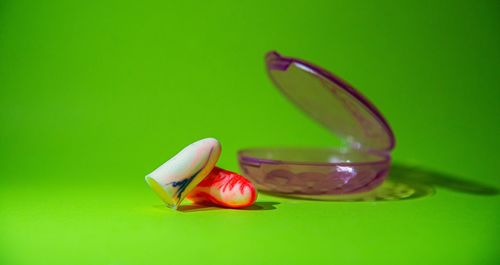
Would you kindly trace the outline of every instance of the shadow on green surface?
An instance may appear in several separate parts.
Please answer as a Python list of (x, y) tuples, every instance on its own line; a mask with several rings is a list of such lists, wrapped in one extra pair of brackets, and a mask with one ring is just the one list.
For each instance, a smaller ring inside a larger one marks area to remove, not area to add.
[[(198, 212), (202, 211), (225, 210), (248, 211), (274, 210), (276, 209), (275, 205), (281, 204), (279, 202), (265, 201), (258, 201), (252, 205), (244, 208), (238, 209), (223, 208), (211, 205), (205, 205), (191, 204), (181, 205), (176, 209), (181, 212)], [(163, 205), (155, 205), (154, 207), (161, 210), (171, 210)]]
[(428, 185), (451, 190), (457, 192), (488, 196), (500, 194), (497, 188), (493, 187), (473, 181), (461, 179), (456, 177), (416, 167), (412, 167), (399, 164), (395, 164), (391, 168), (389, 176), (389, 180), (398, 181), (413, 184)]
[(252, 205), (245, 208), (239, 210), (272, 210), (276, 209), (275, 205), (279, 205), (281, 203), (277, 202), (274, 202), (265, 201), (261, 202), (256, 202)]
[[(219, 208), (221, 207), (212, 206), (208, 206), (192, 204), (189, 204), (185, 205), (181, 205), (176, 209), (180, 212), (189, 212), (204, 211), (221, 210), (225, 208)], [(162, 204), (163, 205), (156, 205), (152, 206), (157, 210), (164, 211), (177, 211), (169, 208)]]
[(271, 195), (298, 199), (313, 200), (344, 201), (344, 202), (369, 201), (388, 201), (407, 200), (421, 198), (433, 195), (436, 187), (448, 189), (456, 192), (487, 196), (496, 195), (500, 192), (496, 188), (472, 181), (462, 179), (452, 176), (417, 167), (412, 167), (399, 164), (396, 164), (391, 167), (387, 180), (379, 187), (369, 192), (354, 194), (349, 194), (330, 196), (320, 196), (314, 197), (297, 195), (289, 196), (284, 196), (281, 194), (267, 193)]

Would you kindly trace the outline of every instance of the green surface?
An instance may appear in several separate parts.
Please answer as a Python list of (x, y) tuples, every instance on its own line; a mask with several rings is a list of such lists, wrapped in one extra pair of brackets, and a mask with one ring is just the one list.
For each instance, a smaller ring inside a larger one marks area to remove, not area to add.
[[(497, 101), (500, 97), (500, 6), (498, 1), (355, 1), (249, 2), (121, 1), (109, 2), (69, 1), (35, 2), (2, 0), (0, 6), (0, 264), (432, 264), (499, 264), (500, 226), (499, 165), (498, 160), (500, 121)], [(339, 142), (287, 102), (272, 86), (264, 73), (263, 54), (271, 49), (317, 63), (350, 81), (379, 107), (393, 127), (397, 138), (392, 186), (364, 202), (322, 202), (286, 199), (260, 194), (256, 206), (242, 211), (185, 206), (178, 212), (165, 209), (143, 180), (144, 176), (191, 141), (210, 136), (220, 139), (224, 147), (219, 166), (237, 171), (236, 150), (252, 146), (332, 146)], [(406, 200), (397, 200), (409, 192), (414, 194)]]

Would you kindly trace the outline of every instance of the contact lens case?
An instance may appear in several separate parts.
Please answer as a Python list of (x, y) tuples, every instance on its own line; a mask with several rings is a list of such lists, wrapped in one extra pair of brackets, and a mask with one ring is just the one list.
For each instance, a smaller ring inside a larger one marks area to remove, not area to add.
[(395, 137), (388, 123), (377, 108), (363, 95), (346, 82), (329, 72), (304, 60), (283, 56), (274, 51), (267, 54), (265, 60), (269, 77), (276, 87), (292, 102), (300, 109), (335, 135), (341, 137), (347, 146), (342, 148), (288, 148), (270, 147), (245, 149), (238, 152), (238, 159), (243, 175), (252, 180), (258, 190), (279, 195), (318, 199), (328, 199), (343, 195), (370, 191), (382, 183), (387, 175), (391, 162), (390, 153), (395, 145)]

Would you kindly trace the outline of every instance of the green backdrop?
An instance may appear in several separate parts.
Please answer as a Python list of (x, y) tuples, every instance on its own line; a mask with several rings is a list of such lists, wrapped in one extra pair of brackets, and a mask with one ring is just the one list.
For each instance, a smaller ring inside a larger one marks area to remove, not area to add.
[[(500, 224), (499, 174), (500, 124), (498, 100), (500, 96), (500, 5), (498, 1), (115, 1), (5, 1), (0, 1), (0, 264), (432, 264), (499, 264)], [(403, 201), (391, 187), (364, 202), (346, 201), (323, 202), (286, 199), (260, 194), (257, 204), (246, 211), (185, 206), (181, 212), (166, 210), (142, 178), (186, 145), (198, 139), (211, 136), (222, 141), (223, 151), (219, 166), (238, 171), (236, 150), (253, 146), (337, 146), (339, 141), (288, 102), (272, 85), (265, 74), (263, 56), (270, 49), (317, 63), (349, 81), (377, 105), (395, 130), (397, 144), (391, 181), (415, 192)]]

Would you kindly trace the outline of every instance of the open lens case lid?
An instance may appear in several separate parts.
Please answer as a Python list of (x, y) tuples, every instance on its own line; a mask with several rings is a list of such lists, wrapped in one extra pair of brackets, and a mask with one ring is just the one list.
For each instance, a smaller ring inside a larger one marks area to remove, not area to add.
[[(331, 148), (258, 148), (239, 151), (239, 161), (244, 173), (262, 190), (281, 194), (314, 195), (326, 195), (351, 193), (369, 190), (381, 183), (387, 172), (390, 162), (390, 151), (395, 147), (395, 137), (388, 123), (377, 108), (363, 95), (346, 82), (329, 72), (304, 60), (283, 56), (274, 51), (268, 53), (265, 60), (269, 77), (276, 87), (292, 102), (300, 109), (331, 132), (340, 137), (347, 143), (348, 148), (339, 149)], [(355, 173), (346, 180), (345, 172)], [(351, 182), (358, 183), (352, 187)]]

